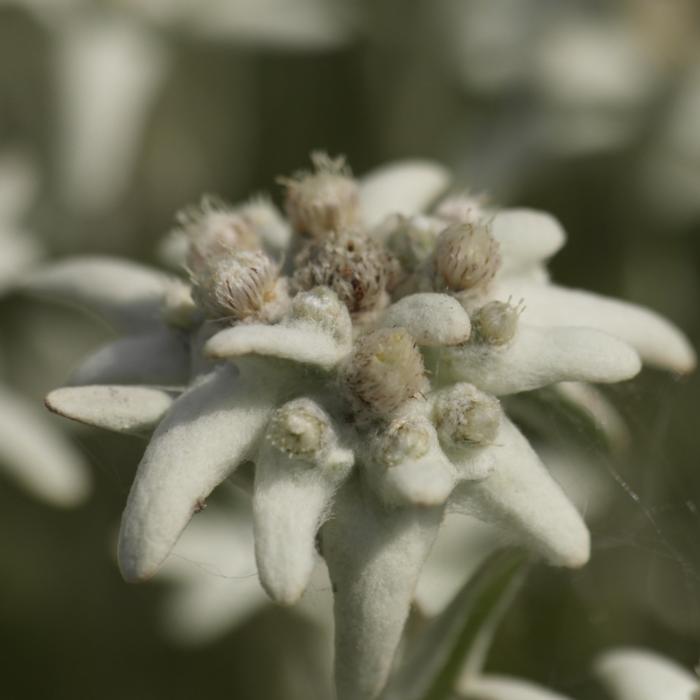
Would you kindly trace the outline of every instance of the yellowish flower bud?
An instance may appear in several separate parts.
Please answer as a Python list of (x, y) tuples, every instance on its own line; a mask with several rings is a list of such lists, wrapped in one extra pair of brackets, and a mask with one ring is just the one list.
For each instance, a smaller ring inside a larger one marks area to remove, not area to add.
[(429, 257), (435, 247), (437, 236), (444, 227), (444, 222), (424, 216), (405, 217), (401, 215), (397, 215), (385, 225), (391, 226), (391, 232), (387, 239), (387, 247), (400, 263), (405, 272), (413, 272)]
[(402, 417), (392, 421), (380, 437), (377, 447), (377, 457), (384, 465), (391, 467), (411, 461), (417, 461), (426, 455), (430, 447), (430, 440), (431, 436), (424, 422), (413, 418)]
[(444, 444), (452, 446), (486, 445), (492, 443), (496, 436), (500, 425), (502, 413), (499, 401), (494, 397), (482, 392), (471, 384), (459, 383), (439, 394), (433, 406), (433, 419), (440, 439)]
[(473, 224), (454, 224), (445, 229), (438, 237), (435, 253), (436, 288), (445, 288), (454, 292), (471, 291), (486, 287), (497, 272), (501, 262), (498, 243), (492, 236), (488, 226), (483, 223)]
[(342, 380), (351, 402), (359, 413), (365, 411), (376, 417), (387, 417), (407, 400), (427, 390), (428, 384), (424, 368), (423, 359), (410, 334), (403, 328), (385, 328), (376, 330), (358, 338), (351, 355), (342, 374)]

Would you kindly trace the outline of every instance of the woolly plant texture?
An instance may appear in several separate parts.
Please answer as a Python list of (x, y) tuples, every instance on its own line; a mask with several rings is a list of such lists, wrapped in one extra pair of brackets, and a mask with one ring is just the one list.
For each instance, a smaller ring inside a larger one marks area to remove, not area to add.
[[(233, 208), (207, 201), (178, 220), (189, 282), (120, 259), (76, 258), (37, 271), (24, 284), (28, 291), (88, 307), (127, 334), (95, 353), (75, 371), (70, 384), (48, 395), (46, 404), (57, 413), (99, 427), (151, 436), (132, 487), (120, 527), (119, 564), (126, 581), (149, 579), (165, 561), (192, 516), (201, 510), (212, 490), (245, 463), (254, 463), (252, 498), (257, 567), (261, 583), (273, 600), (289, 606), (302, 597), (320, 552), (327, 565), (335, 596), (336, 680), (340, 700), (365, 700), (377, 697), (387, 681), (423, 565), (447, 512), (465, 513), (501, 527), (507, 537), (557, 566), (582, 567), (589, 557), (589, 532), (581, 517), (504, 409), (500, 398), (566, 382), (611, 383), (634, 378), (643, 362), (681, 374), (693, 370), (696, 356), (683, 334), (656, 313), (632, 304), (554, 285), (546, 272), (546, 261), (564, 245), (563, 227), (548, 214), (530, 210), (487, 210), (481, 202), (458, 193), (432, 207), (448, 188), (449, 176), (441, 166), (417, 160), (388, 165), (356, 181), (343, 161), (315, 153), (312, 169), (285, 179), (287, 220), (264, 198)], [(572, 403), (591, 394), (568, 391)]]

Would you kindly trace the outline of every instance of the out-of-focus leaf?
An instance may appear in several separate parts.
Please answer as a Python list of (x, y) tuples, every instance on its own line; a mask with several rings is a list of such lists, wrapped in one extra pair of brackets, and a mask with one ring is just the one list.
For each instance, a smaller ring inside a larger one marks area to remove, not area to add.
[(521, 551), (509, 549), (497, 553), (487, 560), (473, 578), (465, 584), (444, 612), (431, 623), (417, 641), (413, 649), (407, 651), (404, 661), (382, 695), (382, 700), (445, 700), (452, 695), (455, 682), (466, 659), (472, 653), (480, 653), (482, 629), (491, 630), (493, 616), (498, 616), (510, 602), (524, 577), (529, 557)]

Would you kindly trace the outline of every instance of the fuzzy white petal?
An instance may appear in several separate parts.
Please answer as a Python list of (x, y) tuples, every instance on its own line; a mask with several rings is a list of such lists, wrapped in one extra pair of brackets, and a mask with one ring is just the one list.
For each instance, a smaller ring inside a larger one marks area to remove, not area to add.
[(519, 280), (501, 280), (491, 296), (505, 301), (509, 298), (524, 299), (526, 307), (520, 319), (531, 324), (551, 326), (559, 325), (592, 327), (611, 334), (632, 345), (639, 353), (643, 361), (649, 364), (681, 373), (691, 372), (696, 364), (696, 355), (689, 341), (681, 331), (659, 314), (637, 305), (608, 298), (585, 291), (565, 288), (554, 285), (539, 285)]
[(447, 188), (451, 174), (442, 166), (431, 161), (407, 160), (383, 166), (368, 173), (360, 180), (360, 206), (364, 223), (371, 228), (381, 223), (388, 215), (398, 213), (408, 216), (419, 213), (423, 210)]
[(228, 359), (250, 354), (254, 354), (292, 360), (296, 362), (315, 365), (325, 369), (331, 369), (349, 353), (349, 344), (340, 343), (330, 335), (311, 327), (293, 327), (284, 325), (242, 324), (219, 332), (206, 343), (204, 351), (206, 356), (217, 359)]
[(22, 397), (16, 395), (3, 388), (0, 394), (0, 466), (19, 483), (34, 495), (58, 506), (74, 506), (86, 497), (90, 489), (90, 473), (84, 459), (64, 438), (54, 427), (46, 414), (39, 407), (29, 403)]
[(122, 259), (96, 256), (71, 258), (36, 269), (23, 280), (20, 286), (23, 291), (51, 301), (56, 301), (76, 306), (96, 314), (112, 325), (127, 329), (149, 329), (160, 319), (162, 301), (167, 282), (166, 275), (144, 266)]
[(454, 509), (499, 526), (514, 540), (525, 544), (555, 565), (579, 567), (587, 562), (590, 552), (590, 535), (579, 513), (547, 471), (525, 438), (505, 416), (491, 450), (495, 460), (494, 472), (484, 480), (464, 483), (457, 487), (450, 502)]
[(698, 679), (671, 660), (646, 650), (629, 648), (610, 651), (598, 659), (595, 665), (595, 672), (615, 700), (680, 700), (694, 700), (700, 690)]
[(470, 337), (471, 327), (469, 316), (456, 299), (445, 294), (427, 293), (420, 293), (405, 297), (390, 306), (385, 313), (381, 322), (382, 327), (405, 327), (419, 346), (449, 346), (463, 343)]
[(147, 579), (155, 573), (169, 553), (192, 516), (213, 489), (249, 457), (273, 409), (278, 391), (284, 388), (279, 375), (272, 371), (261, 373), (246, 371), (239, 376), (235, 366), (224, 365), (207, 375), (177, 400), (156, 431), (139, 466), (122, 519), (119, 547), (120, 568), (125, 579), (132, 581)]
[(69, 383), (73, 385), (116, 384), (147, 384), (165, 386), (181, 386), (187, 384), (190, 373), (190, 355), (185, 336), (166, 328), (157, 331), (123, 338), (112, 342), (100, 348), (81, 362), (71, 375)]
[(439, 353), (438, 369), (447, 378), (457, 381), (466, 381), (491, 394), (502, 395), (526, 391), (562, 381), (584, 381), (602, 383), (618, 382), (632, 378), (641, 370), (641, 363), (636, 351), (624, 342), (611, 335), (589, 328), (565, 327), (537, 327), (520, 323), (515, 337), (507, 344), (500, 347), (477, 343), (468, 343), (455, 348), (446, 348)]
[(253, 500), (256, 556), (261, 583), (272, 599), (284, 605), (291, 605), (297, 602), (304, 592), (316, 563), (316, 536), (323, 521), (329, 514), (333, 498), (339, 486), (348, 475), (354, 459), (351, 451), (334, 449), (327, 464), (309, 464), (287, 457), (267, 444), (256, 458), (255, 485)]
[(54, 66), (57, 72), (61, 153), (59, 161), (63, 171), (59, 180), (63, 195), (72, 207), (90, 212), (103, 211), (119, 200), (129, 183), (146, 120), (167, 67), (168, 54), (155, 35), (146, 32), (136, 23), (119, 16), (98, 13), (94, 19), (82, 14), (60, 25)]
[(502, 265), (499, 274), (506, 275), (523, 272), (539, 265), (555, 254), (565, 243), (566, 235), (560, 223), (548, 213), (527, 209), (506, 209), (496, 214), (491, 225), (492, 236), (499, 242), (502, 261)]
[(519, 679), (495, 675), (486, 675), (478, 677), (464, 678), (460, 681), (458, 688), (461, 697), (465, 700), (569, 700), (566, 696), (560, 695), (533, 683)]
[(117, 432), (147, 435), (155, 428), (173, 403), (172, 394), (162, 390), (148, 387), (130, 386), (82, 386), (60, 388), (49, 393), (44, 401), (48, 409), (60, 415), (85, 424)]
[(338, 495), (334, 516), (322, 528), (322, 552), (328, 566), (335, 593), (334, 608), (336, 627), (336, 681), (339, 700), (370, 700), (376, 698), (385, 683), (404, 628), (419, 574), (436, 536), (442, 517), (442, 508), (413, 509), (384, 509), (364, 490), (357, 479), (347, 482)]

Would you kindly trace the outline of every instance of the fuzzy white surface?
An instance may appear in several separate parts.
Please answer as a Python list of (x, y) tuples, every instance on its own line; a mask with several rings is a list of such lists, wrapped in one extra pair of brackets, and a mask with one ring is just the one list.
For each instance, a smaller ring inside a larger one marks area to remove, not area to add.
[(132, 386), (107, 386), (93, 385), (89, 386), (59, 388), (49, 393), (45, 400), (47, 408), (64, 417), (89, 425), (117, 432), (147, 435), (155, 428), (173, 403), (173, 396), (165, 391), (148, 387)]
[(590, 328), (568, 327), (537, 327), (520, 323), (514, 338), (504, 346), (493, 346), (477, 343), (470, 343), (454, 348), (445, 348), (440, 352), (439, 369), (452, 380), (466, 381), (491, 394), (502, 395), (531, 390), (562, 381), (583, 381), (597, 383), (619, 382), (634, 377), (641, 369), (640, 358), (632, 347), (613, 336)]

